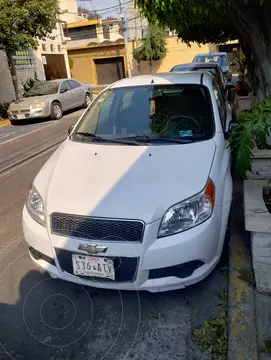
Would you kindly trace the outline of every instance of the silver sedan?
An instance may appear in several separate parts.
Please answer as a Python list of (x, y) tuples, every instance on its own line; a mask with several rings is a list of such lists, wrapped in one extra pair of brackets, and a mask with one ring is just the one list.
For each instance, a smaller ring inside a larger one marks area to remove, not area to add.
[(45, 118), (49, 117), (54, 120), (59, 120), (62, 116), (64, 111), (74, 108), (81, 107), (87, 107), (92, 101), (93, 95), (90, 86), (71, 79), (60, 79), (58, 80), (54, 80), (37, 83), (20, 99), (15, 101), (10, 104), (8, 112), (10, 120), (23, 120), (33, 118)]

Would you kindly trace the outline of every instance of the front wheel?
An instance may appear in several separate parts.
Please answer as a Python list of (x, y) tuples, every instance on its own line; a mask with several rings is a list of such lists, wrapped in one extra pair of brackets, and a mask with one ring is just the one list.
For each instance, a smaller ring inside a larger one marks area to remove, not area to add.
[(52, 120), (57, 120), (61, 119), (63, 115), (62, 108), (60, 104), (61, 103), (53, 102), (51, 106), (51, 114), (50, 116)]
[(85, 99), (83, 107), (86, 108), (91, 104), (92, 100), (91, 95), (88, 93), (85, 94)]

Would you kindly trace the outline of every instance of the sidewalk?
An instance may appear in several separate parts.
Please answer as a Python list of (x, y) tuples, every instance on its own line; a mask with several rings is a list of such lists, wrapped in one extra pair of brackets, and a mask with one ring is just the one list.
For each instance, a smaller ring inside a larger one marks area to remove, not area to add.
[(228, 343), (228, 360), (271, 360), (271, 296), (260, 294), (255, 289), (251, 260), (249, 233), (245, 231), (244, 222), (243, 199), (243, 183), (240, 178), (233, 176), (234, 180), (233, 201), (232, 205), (229, 263), (228, 302), (228, 316), (229, 320)]

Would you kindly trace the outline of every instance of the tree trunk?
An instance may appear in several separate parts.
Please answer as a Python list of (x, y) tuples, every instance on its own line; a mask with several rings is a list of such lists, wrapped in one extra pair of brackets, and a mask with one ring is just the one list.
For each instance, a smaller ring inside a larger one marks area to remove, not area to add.
[(256, 93), (259, 100), (271, 95), (271, 25), (269, 17), (271, 10), (271, 1), (266, 1), (261, 7), (258, 2), (249, 2), (245, 6), (243, 2), (239, 2), (235, 13), (232, 14), (232, 24), (236, 32), (239, 36), (241, 45), (245, 43), (246, 53), (245, 55), (250, 54), (249, 72), (254, 71), (254, 82), (253, 84), (256, 88)]
[(20, 98), (19, 88), (18, 85), (18, 81), (17, 76), (16, 69), (12, 55), (12, 52), (10, 51), (6, 51), (7, 59), (8, 59), (9, 67), (11, 75), (14, 88), (16, 100)]

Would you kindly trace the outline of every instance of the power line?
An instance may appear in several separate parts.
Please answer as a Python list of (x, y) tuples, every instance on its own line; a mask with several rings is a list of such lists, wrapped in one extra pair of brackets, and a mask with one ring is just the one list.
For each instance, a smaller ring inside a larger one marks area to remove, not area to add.
[[(115, 9), (120, 7), (120, 5), (115, 5), (110, 7), (99, 9), (94, 10), (94, 11), (99, 12), (111, 9)], [(134, 1), (135, 0), (130, 0), (125, 2), (121, 5), (125, 5), (130, 3)], [(92, 2), (92, 0), (78, 0), (78, 2)], [(67, 0), (58, 0), (61, 2), (61, 1), (65, 1), (66, 2)], [(67, 1), (72, 1), (74, 0), (69, 0)]]

